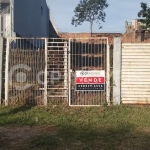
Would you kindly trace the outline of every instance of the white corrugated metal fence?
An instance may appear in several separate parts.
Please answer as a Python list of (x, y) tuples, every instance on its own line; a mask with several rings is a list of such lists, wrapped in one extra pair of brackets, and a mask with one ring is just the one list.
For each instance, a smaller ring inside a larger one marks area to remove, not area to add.
[(127, 44), (122, 44), (122, 62), (121, 81), (121, 99), (123, 104), (146, 104), (150, 103), (150, 44), (142, 43), (144, 44), (139, 43), (129, 44), (125, 43)]

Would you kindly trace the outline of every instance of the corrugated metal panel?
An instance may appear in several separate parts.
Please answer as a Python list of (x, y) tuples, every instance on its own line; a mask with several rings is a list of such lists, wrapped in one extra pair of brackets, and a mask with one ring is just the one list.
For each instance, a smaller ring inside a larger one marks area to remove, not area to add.
[(141, 43), (135, 44), (137, 43), (132, 44), (128, 43), (126, 44), (122, 44), (122, 62), (121, 81), (121, 89), (122, 103), (127, 104), (150, 104), (150, 44), (148, 43), (141, 44)]

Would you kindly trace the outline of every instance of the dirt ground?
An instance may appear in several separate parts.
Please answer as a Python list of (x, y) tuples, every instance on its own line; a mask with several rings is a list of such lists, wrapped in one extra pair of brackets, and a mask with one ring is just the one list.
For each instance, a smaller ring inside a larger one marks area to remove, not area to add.
[(29, 149), (29, 144), (30, 146), (31, 139), (39, 135), (47, 134), (52, 135), (57, 133), (57, 128), (53, 126), (38, 126), (30, 127), (27, 126), (23, 127), (0, 127), (0, 150), (20, 150)]

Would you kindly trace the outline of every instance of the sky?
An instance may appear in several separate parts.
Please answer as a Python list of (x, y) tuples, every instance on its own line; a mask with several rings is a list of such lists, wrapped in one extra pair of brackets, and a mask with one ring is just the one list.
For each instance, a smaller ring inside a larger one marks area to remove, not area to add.
[[(106, 22), (102, 23), (102, 29), (100, 29), (98, 28), (98, 24), (95, 23), (93, 27), (93, 32), (102, 33), (113, 33), (115, 32), (120, 33), (124, 33), (125, 31), (125, 21), (131, 22), (131, 19), (137, 19), (138, 17), (137, 15), (141, 8), (140, 5), (141, 2), (143, 2), (147, 3), (150, 8), (150, 0), (107, 0), (107, 2), (109, 5), (109, 7), (105, 9), (106, 16), (105, 21)], [(71, 20), (74, 15), (74, 10), (77, 5), (80, 1), (81, 0), (46, 0), (48, 5), (49, 6), (51, 15), (56, 26), (58, 30), (58, 31), (63, 32), (80, 33), (78, 32), (90, 32), (90, 24), (87, 22), (85, 22), (81, 25), (76, 27), (71, 24)]]

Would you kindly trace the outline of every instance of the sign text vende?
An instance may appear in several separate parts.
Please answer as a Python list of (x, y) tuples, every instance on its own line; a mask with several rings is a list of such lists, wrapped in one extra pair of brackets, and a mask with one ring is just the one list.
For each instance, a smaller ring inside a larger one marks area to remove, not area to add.
[(105, 82), (105, 78), (103, 77), (77, 77), (76, 79), (76, 83), (80, 83), (80, 84), (82, 83), (85, 84), (83, 83), (88, 84), (95, 84), (104, 83)]

